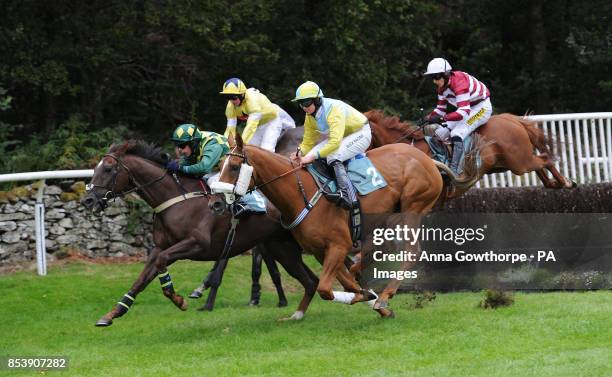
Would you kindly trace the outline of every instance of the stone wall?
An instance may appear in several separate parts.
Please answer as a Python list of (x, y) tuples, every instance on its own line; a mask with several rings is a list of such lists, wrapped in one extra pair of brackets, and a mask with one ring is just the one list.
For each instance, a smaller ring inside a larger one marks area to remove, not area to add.
[[(150, 208), (138, 199), (124, 201), (118, 198), (100, 215), (95, 215), (80, 205), (80, 199), (84, 193), (84, 182), (62, 182), (62, 184), (46, 186), (44, 190), (46, 245), (47, 257), (52, 260), (57, 257), (62, 257), (75, 252), (90, 257), (110, 256), (114, 257), (142, 255), (152, 246), (151, 227), (153, 217)], [(8, 192), (0, 192), (0, 266), (22, 262), (36, 260), (36, 250), (34, 214), (36, 199), (37, 184), (19, 187)]]

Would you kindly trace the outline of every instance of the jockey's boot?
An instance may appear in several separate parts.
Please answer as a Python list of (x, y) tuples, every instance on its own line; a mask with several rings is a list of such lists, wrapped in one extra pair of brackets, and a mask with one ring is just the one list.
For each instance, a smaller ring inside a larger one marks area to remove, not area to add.
[(338, 193), (337, 204), (341, 207), (350, 210), (352, 207), (352, 202), (349, 193), (352, 188), (350, 186), (351, 184), (344, 166), (342, 162), (338, 160), (332, 160), (329, 165), (333, 167), (338, 187)]
[(455, 175), (459, 175), (459, 166), (461, 158), (462, 157), (464, 148), (463, 141), (460, 137), (454, 135), (451, 139), (453, 145), (453, 149), (452, 156), (450, 164), (450, 168)]

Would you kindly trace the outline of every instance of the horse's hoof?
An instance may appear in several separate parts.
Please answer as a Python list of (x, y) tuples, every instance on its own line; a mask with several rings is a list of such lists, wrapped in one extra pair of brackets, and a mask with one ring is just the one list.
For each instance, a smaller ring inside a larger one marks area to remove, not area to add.
[(363, 301), (369, 301), (378, 299), (378, 295), (371, 289), (369, 289), (365, 292), (368, 294), (366, 299)]
[[(259, 306), (259, 301), (257, 300), (252, 300), (246, 305), (249, 306)], [(280, 303), (279, 304), (280, 306)]]
[(375, 310), (379, 310), (384, 309), (388, 307), (388, 301), (382, 301), (377, 299), (373, 306), (374, 311)]
[(213, 311), (213, 307), (211, 307), (207, 305), (204, 305), (200, 307), (196, 310), (199, 311), (206, 311), (211, 312)]
[(294, 312), (290, 317), (286, 317), (280, 318), (279, 317), (278, 322), (294, 321), (298, 321), (303, 319), (304, 318), (304, 314), (303, 312), (298, 310), (299, 311)]
[(186, 311), (188, 307), (188, 303), (187, 302), (183, 297), (179, 296), (178, 297), (179, 301), (177, 306), (178, 306), (181, 311)]
[(195, 290), (187, 297), (194, 299), (198, 299), (202, 297), (202, 292), (197, 290)]
[(395, 318), (395, 314), (393, 310), (389, 309), (381, 309), (379, 313), (383, 319), (393, 319)]
[(288, 304), (287, 300), (282, 300), (278, 302), (277, 306), (280, 307), (284, 307), (288, 306)]
[(112, 319), (101, 318), (101, 319), (96, 322), (95, 325), (97, 327), (107, 327), (113, 324)]

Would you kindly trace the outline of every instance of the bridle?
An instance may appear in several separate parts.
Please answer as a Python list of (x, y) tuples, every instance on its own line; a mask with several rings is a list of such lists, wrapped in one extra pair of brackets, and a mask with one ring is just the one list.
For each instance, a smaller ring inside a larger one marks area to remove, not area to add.
[[(135, 177), (132, 172), (122, 159), (114, 154), (105, 154), (103, 158), (110, 157), (118, 163), (113, 168), (113, 174), (110, 187), (91, 183), (86, 186), (86, 190), (90, 191), (94, 188), (100, 188), (107, 191), (100, 197), (94, 190), (93, 194), (100, 204), (103, 210), (108, 206), (108, 202), (118, 198), (122, 198), (133, 192), (142, 191), (146, 187), (150, 186), (162, 180), (166, 175), (167, 171), (165, 169), (162, 175), (148, 182), (141, 184)], [(127, 173), (129, 182), (133, 183), (134, 187), (128, 190), (117, 192), (115, 190), (119, 173), (121, 169), (122, 167)]]
[[(416, 132), (423, 129), (428, 123), (426, 120), (419, 120), (421, 121), (417, 122), (416, 127), (410, 132), (404, 135), (400, 136), (397, 140), (393, 141), (392, 145), (410, 137)], [(412, 144), (414, 144), (414, 140), (413, 138)]]
[[(304, 207), (297, 216), (294, 221), (288, 224), (284, 222), (281, 215), (279, 220), (284, 229), (291, 230), (300, 224), (306, 217), (319, 200), (323, 193), (324, 188), (321, 186), (309, 200), (306, 194), (305, 189), (299, 174), (297, 174), (297, 171), (303, 168), (299, 165), (261, 184), (257, 185), (246, 191), (245, 195), (274, 182), (288, 175), (293, 173), (296, 178), (298, 187), (302, 196), (304, 203)], [(247, 155), (244, 153), (237, 153), (233, 150), (227, 154), (227, 155), (243, 159), (245, 165), (249, 165)], [(232, 195), (236, 195), (236, 189), (240, 175), (239, 173), (233, 184)], [(294, 163), (291, 161), (292, 167)], [(225, 161), (228, 163), (229, 159)]]
[[(302, 168), (301, 166), (298, 166), (285, 172), (280, 175), (269, 180), (261, 184), (257, 184), (246, 192), (249, 193), (255, 191), (288, 175), (294, 173)], [(248, 159), (247, 155), (244, 153), (238, 153), (231, 151), (226, 154), (226, 156), (231, 156), (240, 158), (248, 165), (250, 165)], [(238, 179), (238, 175), (233, 183), (235, 188)], [(295, 175), (297, 176), (299, 182), (299, 176)]]

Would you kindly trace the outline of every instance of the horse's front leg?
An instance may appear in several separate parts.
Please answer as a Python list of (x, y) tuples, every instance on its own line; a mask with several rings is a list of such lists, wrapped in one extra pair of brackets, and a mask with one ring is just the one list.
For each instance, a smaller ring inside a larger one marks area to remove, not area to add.
[(155, 261), (155, 266), (157, 270), (159, 279), (164, 296), (168, 297), (176, 306), (182, 310), (187, 310), (187, 304), (186, 300), (175, 292), (173, 283), (167, 267), (177, 260), (188, 259), (198, 254), (201, 250), (197, 245), (197, 242), (194, 237), (189, 237), (160, 252)]
[[(330, 245), (326, 251), (323, 263), (323, 268), (321, 273), (317, 291), (322, 299), (327, 300), (331, 300), (343, 302), (347, 301), (340, 295), (346, 292), (332, 292), (332, 285), (343, 262), (350, 245), (344, 248), (339, 245)], [(350, 293), (351, 301), (354, 296), (354, 293)], [(347, 286), (347, 290), (353, 287)]]
[[(288, 305), (287, 299), (282, 286), (281, 278), (281, 274), (279, 270), (275, 260), (273, 256), (266, 248), (262, 243), (254, 248), (254, 253), (259, 254), (265, 263), (269, 273), (272, 281), (276, 289), (278, 297), (278, 307), (284, 307)], [(260, 259), (259, 270), (259, 275), (256, 279), (253, 273), (252, 275), (253, 283), (253, 288), (257, 282), (259, 286), (259, 279), (261, 275), (261, 261)], [(252, 291), (251, 303), (253, 300), (253, 289)], [(257, 297), (257, 301), (259, 301), (259, 297)]]
[(217, 261), (214, 268), (211, 272), (207, 278), (206, 285), (208, 287), (210, 287), (210, 291), (207, 297), (206, 303), (201, 307), (197, 309), (200, 311), (212, 311), (214, 307), (215, 302), (218, 289), (221, 284), (224, 273), (228, 263), (228, 259), (224, 258)]
[(114, 318), (120, 317), (127, 313), (133, 304), (137, 295), (145, 289), (151, 281), (155, 278), (157, 270), (156, 269), (155, 262), (162, 249), (155, 247), (150, 254), (143, 270), (140, 274), (138, 278), (133, 284), (130, 290), (124, 295), (113, 309), (97, 321), (95, 325), (103, 327), (111, 325)]

